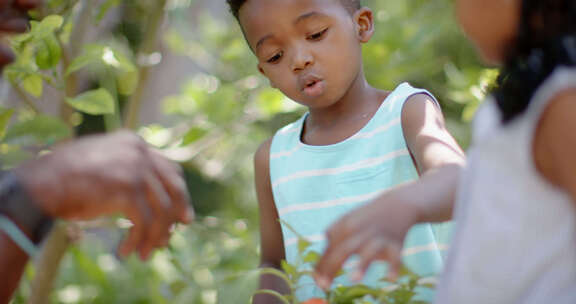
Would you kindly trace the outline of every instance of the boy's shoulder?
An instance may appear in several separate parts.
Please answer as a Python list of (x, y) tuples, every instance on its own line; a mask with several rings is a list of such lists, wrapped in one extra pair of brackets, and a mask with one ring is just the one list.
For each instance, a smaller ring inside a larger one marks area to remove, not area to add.
[(273, 138), (273, 136), (262, 142), (256, 151), (253, 158), (255, 171), (257, 173), (268, 172), (270, 156), (270, 149)]

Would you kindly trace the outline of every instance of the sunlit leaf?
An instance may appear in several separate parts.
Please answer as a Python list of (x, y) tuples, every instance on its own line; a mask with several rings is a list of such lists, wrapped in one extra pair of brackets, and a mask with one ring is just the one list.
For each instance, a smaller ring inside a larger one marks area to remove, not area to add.
[(305, 239), (302, 238), (298, 240), (298, 251), (301, 255), (302, 254), (311, 246), (311, 242)]
[(33, 96), (38, 97), (42, 96), (43, 90), (43, 80), (41, 76), (37, 74), (31, 74), (22, 79), (21, 84), (22, 88), (27, 92)]
[(71, 135), (71, 131), (65, 123), (59, 119), (51, 116), (39, 115), (31, 119), (17, 123), (12, 126), (8, 129), (4, 138), (5, 141), (12, 141), (23, 138), (32, 138), (36, 143), (43, 144), (52, 144), (62, 139), (67, 138)]
[(101, 62), (102, 58), (103, 48), (105, 48), (101, 45), (86, 45), (83, 49), (81, 54), (75, 58), (74, 58), (65, 72), (66, 75), (73, 73), (87, 66), (92, 64)]
[(51, 34), (37, 41), (36, 50), (36, 63), (40, 69), (47, 69), (55, 67), (59, 62), (61, 58), (61, 48), (55, 36)]
[(203, 137), (208, 132), (205, 129), (197, 127), (193, 127), (184, 135), (182, 143), (182, 146), (186, 146), (192, 143), (193, 143)]
[(303, 262), (307, 263), (311, 263), (313, 264), (318, 262), (320, 258), (320, 254), (319, 253), (314, 251), (309, 251), (311, 252), (306, 253), (303, 258)]
[(121, 2), (121, 0), (106, 0), (104, 3), (99, 6), (99, 8), (98, 12), (96, 16), (96, 21), (99, 22), (101, 21), (103, 17), (107, 14), (110, 9), (114, 7), (119, 5)]
[(54, 31), (61, 27), (63, 23), (63, 17), (58, 15), (51, 15), (44, 18), (41, 22), (37, 22), (33, 21), (31, 23), (31, 34), (37, 39), (42, 39), (54, 33)]
[(78, 96), (74, 98), (67, 98), (66, 102), (79, 111), (89, 114), (94, 115), (113, 114), (115, 111), (115, 100), (107, 90), (102, 88), (83, 93)]
[(294, 278), (298, 276), (298, 272), (295, 266), (288, 263), (287, 261), (283, 260), (282, 259), (281, 265), (283, 270), (289, 277)]

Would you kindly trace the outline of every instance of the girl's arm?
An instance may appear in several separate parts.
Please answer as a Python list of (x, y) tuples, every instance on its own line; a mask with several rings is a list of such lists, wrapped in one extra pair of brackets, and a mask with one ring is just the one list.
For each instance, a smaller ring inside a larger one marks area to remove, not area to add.
[[(261, 145), (257, 151), (254, 158), (255, 174), (255, 183), (259, 206), (260, 220), (261, 250), (261, 268), (275, 268), (281, 271), (281, 262), (285, 257), (285, 252), (282, 233), (280, 224), (278, 220), (279, 216), (276, 208), (271, 187), (269, 165), (269, 155), (271, 140), (268, 140)], [(280, 278), (276, 276), (267, 274), (260, 275), (260, 289), (267, 289), (276, 291), (282, 294), (290, 294), (289, 286)], [(268, 295), (255, 295), (253, 304), (259, 304), (282, 303), (275, 297)]]
[(394, 277), (401, 265), (401, 253), (404, 239), (409, 229), (417, 223), (448, 221), (451, 217), (455, 195), (461, 169), (464, 163), (464, 154), (452, 136), (446, 130), (443, 116), (433, 100), (426, 94), (413, 95), (405, 104), (402, 113), (402, 125), (405, 139), (414, 161), (421, 175), (419, 180), (387, 191), (371, 203), (359, 208), (341, 219), (328, 230), (327, 237), (329, 245), (316, 268), (316, 279), (319, 286), (328, 289), (334, 277), (346, 260), (352, 255), (357, 254), (360, 258), (358, 269), (352, 278), (360, 279), (370, 264), (376, 260), (387, 260), (390, 265), (390, 275)]
[(542, 116), (538, 127), (536, 131), (533, 146), (533, 155), (536, 166), (542, 175), (551, 183), (563, 189), (570, 195), (576, 208), (576, 133), (573, 131), (576, 130), (576, 89), (571, 89), (563, 92), (555, 97), (550, 103)]

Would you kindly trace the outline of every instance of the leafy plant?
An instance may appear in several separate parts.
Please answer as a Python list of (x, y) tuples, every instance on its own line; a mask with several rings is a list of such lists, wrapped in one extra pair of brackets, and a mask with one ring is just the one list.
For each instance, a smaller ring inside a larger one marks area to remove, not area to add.
[[(401, 270), (398, 281), (392, 281), (386, 278), (382, 279), (382, 287), (379, 288), (360, 284), (349, 286), (339, 285), (330, 290), (326, 291), (324, 298), (316, 298), (307, 300), (303, 302), (299, 302), (294, 295), (296, 291), (300, 286), (300, 279), (305, 276), (311, 276), (313, 267), (318, 261), (320, 257), (319, 253), (310, 249), (311, 243), (296, 231), (286, 222), (281, 223), (293, 232), (298, 238), (298, 258), (295, 260), (302, 261), (294, 265), (282, 260), (282, 271), (272, 268), (265, 268), (261, 270), (261, 274), (268, 274), (277, 276), (286, 282), (290, 289), (290, 294), (283, 295), (273, 290), (258, 290), (254, 294), (267, 294), (276, 297), (286, 304), (305, 304), (320, 303), (343, 304), (369, 304), (374, 303), (397, 304), (418, 304), (429, 303), (416, 298), (423, 289), (433, 289), (435, 286), (435, 280), (430, 278), (422, 278), (405, 267)], [(336, 277), (350, 275), (341, 270)]]

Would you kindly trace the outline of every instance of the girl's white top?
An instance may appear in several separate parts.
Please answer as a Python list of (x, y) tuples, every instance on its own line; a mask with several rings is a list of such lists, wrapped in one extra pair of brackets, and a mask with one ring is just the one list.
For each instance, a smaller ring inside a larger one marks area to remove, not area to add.
[[(488, 100), (478, 112), (474, 124), (473, 145), (468, 154), (468, 166), (462, 176), (454, 215), (456, 222), (455, 232), (448, 257), (447, 266), (441, 280), (435, 303), (474, 304), (526, 303), (533, 304), (549, 303), (560, 304), (576, 304), (576, 209), (572, 200), (566, 192), (552, 185), (539, 174), (534, 162), (532, 149), (535, 130), (544, 110), (553, 97), (562, 91), (576, 87), (576, 68), (561, 67), (557, 69), (537, 91), (530, 105), (526, 111), (507, 125), (502, 124), (499, 110), (494, 100)], [(568, 135), (576, 130), (564, 130)]]

